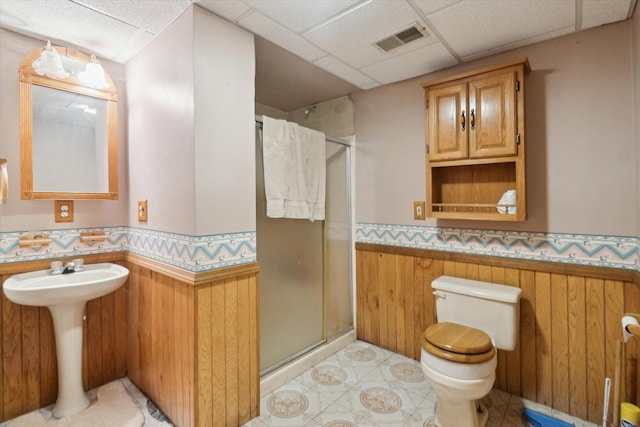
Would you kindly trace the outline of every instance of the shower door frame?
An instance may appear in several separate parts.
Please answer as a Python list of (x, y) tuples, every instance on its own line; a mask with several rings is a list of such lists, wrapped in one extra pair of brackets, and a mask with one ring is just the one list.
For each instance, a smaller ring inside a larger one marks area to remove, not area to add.
[[(346, 214), (348, 226), (347, 234), (348, 260), (347, 264), (350, 326), (329, 338), (327, 332), (327, 294), (328, 290), (327, 281), (327, 217), (324, 221), (322, 234), (323, 251), (323, 266), (322, 289), (323, 299), (322, 340), (313, 344), (266, 368), (260, 371), (260, 376), (264, 377), (282, 368), (321, 347), (329, 342), (337, 339), (355, 330), (355, 321), (354, 262), (354, 257), (353, 188), (353, 143), (346, 140), (325, 136), (325, 141), (340, 145), (345, 147), (345, 158), (346, 206)], [(262, 146), (262, 116), (255, 115), (255, 119), (259, 134), (259, 142)]]

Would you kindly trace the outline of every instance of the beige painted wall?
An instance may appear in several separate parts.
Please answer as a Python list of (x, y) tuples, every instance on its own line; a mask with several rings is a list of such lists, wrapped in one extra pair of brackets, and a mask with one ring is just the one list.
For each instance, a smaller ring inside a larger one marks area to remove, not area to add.
[[(513, 230), (636, 236), (637, 232), (636, 145), (633, 127), (634, 117), (633, 93), (632, 30), (631, 21), (625, 21), (508, 52), (421, 77), (355, 94), (357, 148), (356, 153), (356, 222)], [(425, 199), (424, 99), (421, 84), (433, 79), (525, 56), (529, 58), (532, 70), (526, 79), (528, 220), (522, 224), (467, 221), (413, 221), (412, 201)]]
[(126, 215), (128, 204), (127, 156), (126, 150), (127, 142), (126, 124), (127, 120), (126, 111), (125, 66), (99, 58), (106, 71), (110, 74), (115, 84), (118, 98), (119, 183), (120, 199), (115, 201), (109, 200), (77, 200), (74, 204), (75, 210), (74, 223), (55, 223), (53, 200), (20, 200), (19, 84), (18, 75), (19, 65), (25, 55), (45, 45), (46, 41), (31, 38), (0, 28), (0, 106), (0, 157), (8, 159), (9, 187), (8, 203), (0, 206), (0, 232), (117, 226), (127, 224)]
[(256, 230), (255, 128), (255, 58), (254, 35), (236, 26), (199, 7), (194, 7), (194, 51), (193, 55), (195, 67), (195, 122), (196, 235), (201, 235), (248, 231)]
[(130, 210), (130, 225), (157, 230), (194, 235), (219, 234), (255, 230), (254, 113), (254, 52), (253, 35), (195, 6), (189, 8), (169, 27), (127, 64), (129, 95), (129, 144), (131, 171), (130, 183), (131, 207), (140, 199), (148, 199), (149, 222), (139, 223), (134, 209)]
[[(195, 203), (195, 177), (193, 170), (195, 164), (193, 119), (194, 115), (193, 36), (193, 8), (189, 8), (143, 50), (127, 63), (128, 116), (130, 183), (130, 198), (129, 225), (193, 235), (195, 231), (194, 215)], [(136, 210), (137, 200), (148, 199), (148, 223), (138, 223)]]

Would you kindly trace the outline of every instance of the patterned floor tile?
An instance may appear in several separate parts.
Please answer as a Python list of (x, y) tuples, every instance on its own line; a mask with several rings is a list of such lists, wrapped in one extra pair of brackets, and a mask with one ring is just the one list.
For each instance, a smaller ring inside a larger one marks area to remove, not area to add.
[(360, 341), (356, 341), (333, 355), (337, 361), (341, 362), (343, 366), (364, 367), (366, 366), (373, 367), (377, 366), (393, 355), (393, 353), (367, 343)]
[(359, 411), (350, 409), (339, 402), (336, 402), (328, 408), (314, 419), (317, 424), (323, 427), (373, 427), (376, 425), (373, 419), (369, 413), (365, 411)]
[(321, 405), (316, 396), (307, 392), (303, 385), (295, 381), (291, 381), (268, 395), (261, 399), (260, 415), (260, 420), (269, 426), (300, 426), (307, 425), (316, 416), (321, 412)]
[(384, 381), (369, 381), (365, 380), (351, 389), (345, 394), (345, 398), (340, 399), (339, 403), (351, 410), (369, 414), (376, 424), (392, 424), (401, 425), (417, 408), (419, 404), (427, 396), (418, 396), (410, 393), (405, 389)]
[(420, 363), (412, 359), (399, 355), (392, 355), (379, 366), (378, 371), (384, 380), (395, 384), (406, 389), (420, 393), (426, 396), (432, 389), (429, 383), (423, 373)]
[(404, 427), (430, 427), (428, 423), (434, 416), (436, 407), (437, 397), (434, 391), (432, 389), (418, 406), (412, 415), (405, 420)]

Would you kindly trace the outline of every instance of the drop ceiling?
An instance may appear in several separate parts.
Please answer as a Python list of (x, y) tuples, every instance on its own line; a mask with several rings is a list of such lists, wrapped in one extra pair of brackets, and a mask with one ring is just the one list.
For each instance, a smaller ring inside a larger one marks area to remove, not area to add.
[[(0, 0), (0, 26), (19, 33), (51, 40), (54, 44), (73, 45), (82, 50), (119, 63), (126, 63), (187, 8), (194, 3), (258, 35), (257, 76), (269, 74), (270, 87), (262, 91), (285, 99), (270, 104), (277, 108), (296, 108), (358, 90), (367, 89), (417, 76), (500, 52), (594, 27), (624, 20), (632, 16), (638, 0), (25, 0)], [(416, 25), (425, 36), (386, 52), (375, 43)], [(293, 84), (289, 72), (278, 82), (278, 72), (268, 71), (279, 65), (283, 69), (290, 60), (300, 84)], [(301, 91), (287, 88), (304, 84), (305, 92), (315, 92), (307, 99), (293, 100), (293, 94)], [(279, 56), (280, 62), (273, 61), (273, 56)]]

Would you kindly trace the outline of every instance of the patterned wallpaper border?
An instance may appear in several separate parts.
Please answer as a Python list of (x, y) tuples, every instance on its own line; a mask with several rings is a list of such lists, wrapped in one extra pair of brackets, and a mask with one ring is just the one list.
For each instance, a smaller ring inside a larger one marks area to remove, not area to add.
[[(356, 242), (388, 245), (542, 261), (578, 264), (640, 271), (640, 239), (635, 237), (605, 236), (577, 234), (540, 233), (379, 224), (356, 223)], [(54, 230), (46, 231), (53, 242), (48, 246), (19, 248), (18, 241), (22, 232), (0, 233), (0, 264), (86, 255), (122, 251), (127, 251), (192, 272), (201, 272), (256, 261), (256, 235), (254, 231), (248, 232), (201, 236), (192, 236), (131, 227), (110, 227), (106, 228)], [(109, 237), (105, 242), (85, 243), (80, 241), (80, 231), (104, 230)]]
[(356, 241), (360, 243), (380, 244), (483, 255), (552, 262), (556, 262), (635, 270), (640, 271), (640, 239), (635, 237), (604, 236), (580, 234), (541, 233), (509, 231), (481, 230), (454, 228), (414, 226), (360, 223), (356, 225)]
[[(256, 240), (255, 232), (248, 232), (201, 236), (192, 236), (131, 227), (109, 227), (105, 228), (53, 230), (45, 231), (53, 241), (47, 246), (19, 248), (18, 240), (22, 232), (0, 233), (0, 264), (66, 257), (123, 251), (127, 251), (192, 272), (206, 271), (256, 261)], [(80, 231), (104, 230), (108, 237), (104, 242), (86, 243), (80, 242)]]

